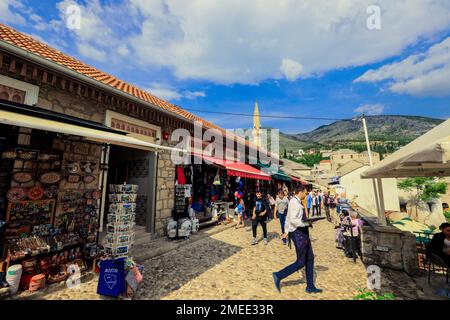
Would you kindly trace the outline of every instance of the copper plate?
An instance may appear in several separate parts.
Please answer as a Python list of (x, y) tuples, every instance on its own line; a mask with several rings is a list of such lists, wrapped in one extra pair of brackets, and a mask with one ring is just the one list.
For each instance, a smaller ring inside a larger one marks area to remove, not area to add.
[(53, 184), (58, 183), (61, 179), (62, 177), (60, 173), (56, 172), (48, 172), (43, 174), (42, 174), (39, 179), (41, 183), (46, 184)]
[(13, 174), (13, 180), (18, 183), (25, 183), (29, 182), (33, 180), (33, 176), (31, 173), (27, 172), (17, 172)]

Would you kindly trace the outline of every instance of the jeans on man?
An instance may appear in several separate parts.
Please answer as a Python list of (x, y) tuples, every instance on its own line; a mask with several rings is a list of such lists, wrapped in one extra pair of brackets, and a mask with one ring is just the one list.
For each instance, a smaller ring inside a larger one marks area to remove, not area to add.
[(261, 224), (263, 231), (263, 238), (266, 239), (267, 239), (267, 232), (266, 217), (257, 217), (256, 219), (252, 220), (252, 224), (253, 238), (256, 238), (257, 234), (257, 230), (258, 224)]
[(330, 207), (327, 205), (324, 206), (325, 210), (325, 213), (328, 221), (330, 222), (332, 221), (330, 213)]
[(278, 217), (280, 222), (281, 227), (281, 231), (283, 235), (285, 233), (285, 229), (284, 228), (287, 214), (285, 213), (278, 213)]
[(306, 272), (306, 279), (308, 288), (314, 288), (314, 255), (310, 239), (309, 238), (309, 231), (307, 227), (303, 228), (299, 228), (291, 234), (292, 240), (294, 243), (296, 251), (297, 259), (294, 263), (275, 273), (277, 277), (281, 280), (291, 275), (299, 270), (305, 266)]
[(312, 209), (312, 216), (316, 215), (320, 215), (319, 211), (319, 207), (318, 205), (314, 205)]

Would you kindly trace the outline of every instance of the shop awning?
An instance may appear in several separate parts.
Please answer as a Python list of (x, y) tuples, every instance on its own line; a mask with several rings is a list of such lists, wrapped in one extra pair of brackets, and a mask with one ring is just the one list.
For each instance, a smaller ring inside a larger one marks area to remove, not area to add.
[(3, 124), (59, 133), (64, 134), (84, 137), (89, 140), (97, 142), (106, 143), (145, 150), (152, 151), (150, 150), (161, 149), (183, 152), (184, 150), (167, 147), (155, 144), (129, 136), (125, 133), (117, 131), (102, 125), (89, 121), (83, 120), (35, 107), (31, 108), (2, 100), (0, 103), (0, 123)]
[(271, 167), (271, 166), (263, 164), (259, 162), (258, 161), (258, 166), (269, 172), (273, 179), (282, 181), (289, 182), (292, 180), (290, 176), (285, 173), (280, 169), (279, 168), (277, 169)]
[(412, 142), (386, 158), (374, 166), (368, 169), (361, 174), (361, 178), (386, 178), (393, 177), (395, 178), (417, 176), (450, 176), (450, 121), (449, 119)]
[[(201, 157), (207, 162), (214, 164), (227, 170), (227, 175), (232, 176), (240, 176), (238, 177), (253, 179), (270, 181), (272, 179), (270, 175), (265, 173), (260, 170), (249, 165), (241, 162), (234, 162), (216, 158), (210, 156), (202, 155)], [(199, 156), (198, 154), (194, 156)]]

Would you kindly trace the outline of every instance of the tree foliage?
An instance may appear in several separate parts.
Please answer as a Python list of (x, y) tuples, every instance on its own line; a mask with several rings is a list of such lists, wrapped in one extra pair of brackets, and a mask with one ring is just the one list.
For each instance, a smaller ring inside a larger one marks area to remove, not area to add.
[(309, 167), (313, 167), (316, 164), (320, 163), (320, 161), (325, 160), (320, 153), (316, 153), (314, 154), (306, 154), (300, 157), (295, 158), (294, 161), (305, 165)]
[(444, 181), (438, 180), (433, 177), (416, 177), (412, 178), (408, 178), (398, 183), (399, 189), (404, 190), (409, 192), (416, 191), (417, 193), (417, 200), (425, 202), (429, 202), (434, 199), (438, 199), (447, 192), (448, 184)]

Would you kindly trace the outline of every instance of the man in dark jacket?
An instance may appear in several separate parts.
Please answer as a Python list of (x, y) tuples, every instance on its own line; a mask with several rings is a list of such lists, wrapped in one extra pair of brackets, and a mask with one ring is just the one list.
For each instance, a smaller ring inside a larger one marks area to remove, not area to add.
[(439, 256), (445, 263), (450, 268), (450, 223), (443, 223), (440, 227), (441, 232), (434, 235), (430, 243), (427, 247), (426, 253), (429, 258), (433, 254)]
[(269, 211), (268, 208), (266, 199), (263, 198), (261, 191), (258, 190), (256, 193), (256, 197), (253, 210), (252, 219), (252, 224), (253, 238), (252, 245), (256, 245), (258, 243), (257, 238), (257, 230), (258, 224), (261, 224), (263, 230), (263, 234), (264, 244), (266, 245), (268, 244), (267, 231), (267, 215)]

